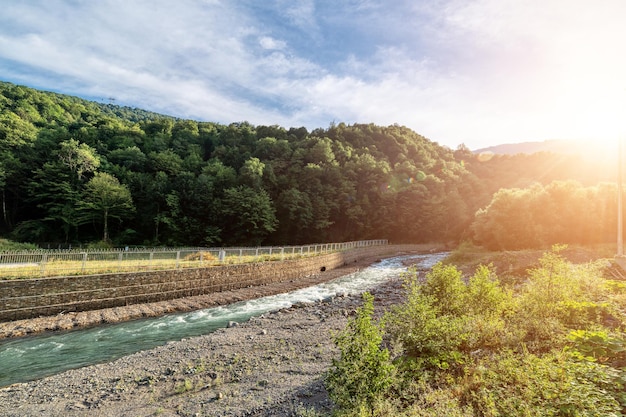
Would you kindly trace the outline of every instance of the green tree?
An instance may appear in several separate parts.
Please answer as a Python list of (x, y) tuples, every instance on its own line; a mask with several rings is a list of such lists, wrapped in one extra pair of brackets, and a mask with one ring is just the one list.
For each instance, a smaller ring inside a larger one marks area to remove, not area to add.
[(240, 187), (226, 189), (224, 193), (222, 212), (222, 221), (225, 229), (224, 233), (225, 241), (232, 244), (238, 244), (259, 245), (271, 232), (275, 231), (278, 223), (275, 214), (275, 209), (269, 195), (263, 190), (255, 190), (246, 186), (238, 186)]
[(309, 237), (307, 230), (312, 226), (313, 220), (313, 207), (308, 195), (295, 188), (290, 188), (280, 193), (277, 202), (277, 214), (280, 221), (277, 232), (278, 242), (289, 242), (294, 244), (301, 243), (305, 243)]
[(120, 220), (130, 216), (135, 209), (132, 200), (130, 192), (126, 186), (119, 183), (118, 179), (107, 173), (97, 172), (91, 180), (85, 185), (84, 199), (80, 204), (80, 208), (85, 214), (85, 219), (90, 220), (96, 217), (101, 218), (103, 226), (103, 234), (102, 240), (106, 242), (110, 241), (108, 222), (109, 218), (114, 218)]
[(49, 234), (33, 236), (29, 238), (39, 240), (46, 238), (52, 240), (61, 240), (67, 244), (70, 240), (70, 236), (79, 224), (77, 211), (80, 198), (80, 191), (76, 185), (74, 174), (58, 161), (52, 161), (44, 164), (41, 168), (34, 171), (31, 180), (28, 185), (29, 202), (33, 204), (42, 211), (43, 215), (39, 220), (49, 226), (48, 230), (61, 230), (63, 233), (62, 237)]
[(0, 150), (6, 147), (12, 147), (19, 146), (30, 143), (35, 140), (37, 132), (36, 127), (29, 121), (23, 119), (13, 112), (3, 112), (0, 116)]
[(58, 159), (73, 172), (76, 174), (79, 181), (81, 180), (84, 173), (95, 171), (100, 165), (100, 160), (95, 150), (85, 143), (81, 143), (73, 139), (71, 139), (60, 143), (60, 148), (58, 152)]
[(240, 170), (240, 179), (243, 184), (249, 186), (254, 189), (260, 189), (262, 184), (262, 180), (265, 164), (255, 157), (250, 157), (243, 165)]

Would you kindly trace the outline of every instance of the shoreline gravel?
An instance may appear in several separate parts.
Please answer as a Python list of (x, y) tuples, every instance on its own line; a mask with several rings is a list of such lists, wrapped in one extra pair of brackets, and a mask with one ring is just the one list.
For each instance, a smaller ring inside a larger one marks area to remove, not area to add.
[[(323, 376), (339, 353), (331, 336), (344, 328), (348, 319), (362, 303), (361, 295), (342, 295), (316, 304), (300, 305), (266, 314), (229, 328), (221, 329), (207, 335), (186, 339), (124, 357), (115, 361), (72, 370), (38, 380), (0, 388), (0, 415), (9, 417), (62, 415), (67, 416), (278, 416), (327, 415), (333, 408), (323, 384)], [(221, 300), (204, 300), (215, 303), (223, 301), (233, 302), (286, 291), (337, 278), (374, 263), (377, 259), (370, 259), (349, 266), (284, 284), (279, 288), (268, 286), (245, 289), (221, 295)], [(402, 278), (394, 277), (370, 291), (375, 297), (375, 306), (378, 313), (402, 300)], [(181, 303), (189, 308), (201, 302), (182, 299)], [(92, 311), (102, 319), (106, 313)], [(50, 321), (65, 319), (61, 318), (43, 318)], [(153, 304), (146, 309), (158, 311)]]

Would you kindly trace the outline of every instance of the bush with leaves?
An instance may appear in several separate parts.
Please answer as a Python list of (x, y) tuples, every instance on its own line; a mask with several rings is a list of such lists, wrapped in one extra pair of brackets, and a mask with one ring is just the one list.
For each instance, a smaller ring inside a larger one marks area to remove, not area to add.
[[(376, 377), (388, 362), (388, 353), (384, 353), (384, 361), (373, 353), (380, 353), (380, 332), (374, 337), (363, 329), (371, 329), (371, 307), (368, 303), (339, 338), (342, 356), (333, 374), (333, 394), (344, 416), (462, 416), (485, 417), (508, 416), (626, 416), (626, 344), (623, 300), (624, 286), (620, 283), (603, 279), (601, 263), (572, 265), (559, 254), (563, 246), (556, 246), (541, 258), (539, 267), (529, 271), (527, 280), (510, 289), (502, 285), (490, 267), (481, 266), (466, 280), (454, 265), (437, 264), (422, 279), (414, 269), (405, 276), (406, 301), (386, 312), (383, 322), (390, 343), (396, 343), (393, 374), (385, 374), (384, 390), (377, 389), (380, 385)], [(366, 371), (377, 368), (378, 374)]]
[(333, 360), (332, 366), (326, 377), (326, 385), (330, 395), (336, 405), (343, 409), (366, 409), (378, 399), (386, 394), (392, 383), (395, 373), (395, 368), (390, 359), (389, 350), (381, 348), (382, 338), (382, 330), (373, 322), (372, 318), (374, 309), (373, 302), (374, 297), (366, 292), (363, 296), (364, 303), (357, 311), (356, 316), (349, 321), (347, 328), (335, 337), (335, 342), (341, 353), (339, 360)]
[(467, 284), (462, 279), (461, 272), (453, 265), (446, 265), (439, 263), (428, 272), (423, 283), (414, 271), (409, 273), (405, 278), (407, 298), (405, 303), (393, 309), (385, 318), (390, 335), (401, 344), (405, 354), (411, 360), (406, 364), (446, 369), (463, 363), (465, 355), (475, 349), (487, 346), (499, 346), (505, 338), (505, 322), (503, 317), (511, 311), (511, 295), (500, 286), (494, 273), (486, 266), (479, 267)]
[(517, 298), (516, 312), (511, 324), (524, 333), (523, 340), (530, 349), (536, 351), (547, 351), (560, 346), (564, 346), (566, 334), (573, 329), (589, 329), (604, 325), (618, 326), (625, 325), (623, 315), (611, 302), (610, 292), (602, 275), (602, 264), (596, 263), (574, 265), (566, 261), (559, 253), (565, 246), (554, 245), (551, 252), (546, 252), (540, 260), (540, 267), (529, 270), (527, 282), (521, 287)]
[(556, 352), (540, 356), (525, 352), (521, 354), (506, 350), (501, 353), (480, 359), (465, 368), (465, 374), (460, 384), (461, 392), (461, 403), (471, 406), (477, 416), (493, 417), (500, 416), (542, 416), (577, 417), (590, 416), (600, 417), (621, 416), (623, 409), (619, 399), (619, 394), (624, 388), (622, 377), (616, 369), (588, 361), (579, 361), (568, 353)]

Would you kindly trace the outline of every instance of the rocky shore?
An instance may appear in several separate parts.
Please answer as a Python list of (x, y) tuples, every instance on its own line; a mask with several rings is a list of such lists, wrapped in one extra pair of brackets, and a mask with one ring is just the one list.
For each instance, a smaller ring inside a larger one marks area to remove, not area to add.
[[(112, 362), (81, 368), (27, 383), (16, 384), (0, 389), (0, 415), (5, 416), (233, 416), (305, 416), (329, 414), (332, 406), (324, 387), (323, 376), (338, 353), (332, 335), (344, 328), (349, 317), (361, 303), (361, 296), (353, 293), (314, 304), (289, 308), (254, 318), (247, 322), (202, 336), (169, 343), (164, 346), (130, 355)], [(220, 299), (180, 300), (178, 309), (192, 309), (196, 305), (209, 306), (288, 291), (348, 274), (375, 261), (371, 259), (354, 265), (281, 285), (246, 289), (213, 296)], [(401, 300), (401, 278), (396, 276), (374, 290), (376, 309), (380, 312)], [(54, 329), (58, 322), (66, 317), (40, 319), (47, 324), (19, 323), (16, 327), (35, 329), (39, 326)], [(161, 308), (169, 309), (174, 307), (146, 305), (131, 307), (155, 313)], [(106, 321), (111, 312), (91, 312), (97, 322)], [(2, 331), (10, 334), (10, 327), (5, 326)], [(130, 312), (118, 312), (118, 316), (126, 316)]]

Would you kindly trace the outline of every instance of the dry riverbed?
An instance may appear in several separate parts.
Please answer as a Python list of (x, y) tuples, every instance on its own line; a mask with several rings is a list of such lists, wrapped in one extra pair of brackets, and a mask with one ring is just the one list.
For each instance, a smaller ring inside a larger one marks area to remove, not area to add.
[[(127, 356), (115, 361), (68, 371), (40, 380), (14, 385), (0, 389), (0, 415), (5, 416), (296, 416), (329, 413), (332, 406), (323, 384), (323, 376), (338, 354), (332, 335), (344, 328), (348, 319), (361, 304), (360, 294), (338, 296), (318, 303), (294, 307), (263, 315), (247, 322), (202, 336), (169, 343), (164, 346)], [(179, 301), (180, 307), (169, 307), (158, 304), (128, 307), (156, 312), (162, 309), (181, 311), (199, 303), (204, 307), (288, 291), (348, 274), (375, 261), (371, 259), (358, 264), (283, 284), (280, 288), (269, 286), (241, 290), (213, 296), (222, 299), (187, 300)], [(401, 300), (401, 277), (396, 277), (372, 291), (375, 296), (375, 306), (379, 312)], [(63, 317), (44, 319), (48, 328), (62, 328), (53, 320), (67, 320)], [(92, 312), (95, 321), (102, 322), (107, 312)], [(31, 321), (17, 324), (27, 331), (36, 325)], [(0, 328), (6, 337), (12, 333), (10, 327)], [(128, 311), (116, 315), (128, 316)]]

